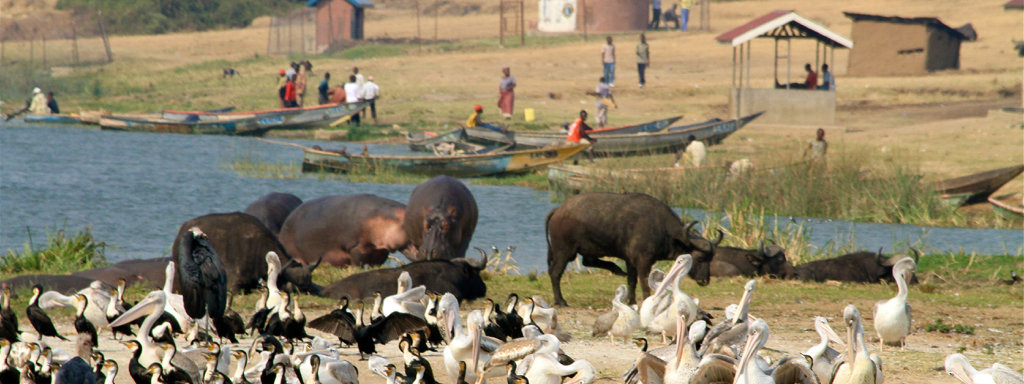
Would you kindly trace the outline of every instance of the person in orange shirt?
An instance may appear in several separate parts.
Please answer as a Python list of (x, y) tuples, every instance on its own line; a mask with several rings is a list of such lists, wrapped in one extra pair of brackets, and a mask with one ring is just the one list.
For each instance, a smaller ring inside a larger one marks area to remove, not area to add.
[(805, 64), (805, 69), (808, 73), (805, 81), (805, 85), (806, 89), (811, 90), (815, 90), (817, 87), (817, 74), (813, 70), (813, 69), (809, 63)]
[[(589, 136), (586, 132), (592, 130), (594, 130), (585, 123), (588, 115), (585, 110), (581, 110), (579, 116), (569, 127), (567, 142), (575, 144), (582, 142), (586, 144), (596, 144), (597, 140)], [(594, 163), (593, 145), (587, 149), (588, 156), (590, 163)]]

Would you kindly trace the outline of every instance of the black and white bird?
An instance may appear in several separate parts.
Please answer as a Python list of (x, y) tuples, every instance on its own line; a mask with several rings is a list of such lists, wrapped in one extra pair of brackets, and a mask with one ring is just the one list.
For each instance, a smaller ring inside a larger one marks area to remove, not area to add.
[(193, 319), (200, 319), (208, 315), (215, 325), (221, 323), (218, 319), (222, 318), (225, 312), (227, 296), (227, 275), (222, 261), (210, 243), (208, 237), (197, 227), (192, 227), (187, 232), (192, 236), (183, 236), (179, 246), (179, 257), (176, 276), (183, 300), (186, 314)]
[(67, 341), (68, 339), (58, 333), (54, 326), (52, 321), (46, 313), (39, 307), (39, 297), (42, 293), (43, 287), (38, 284), (32, 287), (33, 295), (26, 310), (26, 315), (35, 330), (39, 333), (40, 337), (45, 336), (55, 337)]

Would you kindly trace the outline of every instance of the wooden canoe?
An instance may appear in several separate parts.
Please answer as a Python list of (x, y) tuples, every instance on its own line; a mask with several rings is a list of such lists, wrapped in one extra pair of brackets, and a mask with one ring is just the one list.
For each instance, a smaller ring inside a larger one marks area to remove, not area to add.
[[(544, 147), (552, 143), (559, 143), (565, 140), (567, 134), (556, 132), (525, 132), (521, 131), (499, 132), (483, 128), (464, 128), (467, 136), (465, 140), (471, 142), (484, 145), (500, 145), (514, 142), (525, 147)], [(608, 135), (619, 135), (657, 132), (663, 130), (683, 117), (675, 116), (669, 118), (626, 126), (603, 128), (588, 131), (589, 135), (600, 137)]]
[(208, 121), (188, 122), (159, 119), (148, 119), (107, 116), (101, 117), (100, 123), (101, 129), (122, 131), (139, 132), (192, 134), (217, 135), (260, 136), (270, 130), (278, 127), (286, 121), (286, 115), (275, 115), (263, 117), (250, 118), (227, 121)]
[(1014, 206), (998, 200), (992, 197), (988, 197), (988, 202), (993, 206), (993, 210), (999, 214), (1011, 220), (1018, 220), (1024, 217), (1024, 206)]
[(955, 206), (968, 205), (986, 201), (989, 196), (1008, 182), (1024, 172), (1024, 165), (1017, 165), (960, 177), (943, 180), (935, 183), (935, 189), (939, 194), (940, 198)]
[(511, 151), (504, 151), (508, 146), (482, 154), (451, 156), (379, 156), (346, 154), (343, 150), (336, 152), (304, 148), (302, 172), (326, 171), (340, 173), (346, 173), (350, 171), (377, 172), (392, 170), (413, 174), (429, 176), (444, 175), (461, 178), (502, 175), (526, 172), (563, 161), (585, 149), (588, 145), (575, 145), (558, 148)]
[(59, 115), (61, 114), (41, 115), (29, 114), (24, 117), (25, 123), (52, 123), (75, 124), (83, 123), (78, 115)]
[[(621, 135), (615, 134), (596, 136), (597, 142), (594, 146), (595, 154), (602, 156), (624, 156), (671, 152), (683, 148), (687, 143), (687, 138), (692, 135), (709, 145), (717, 144), (726, 137), (760, 116), (763, 111), (737, 119), (726, 121), (714, 120), (701, 124), (649, 133), (625, 134)], [(564, 137), (554, 138), (545, 138), (533, 136), (518, 135), (514, 137), (517, 147), (544, 147), (564, 140)]]
[(235, 121), (256, 118), (264, 118), (276, 116), (288, 116), (285, 122), (273, 129), (307, 129), (327, 126), (339, 119), (359, 112), (369, 104), (363, 102), (357, 103), (343, 103), (327, 104), (309, 107), (278, 109), (254, 111), (190, 111), (164, 110), (162, 114), (163, 120), (185, 122), (216, 122)]
[(432, 136), (426, 133), (407, 133), (407, 140), (411, 150), (421, 152), (432, 152), (435, 144), (447, 142), (464, 142), (466, 137), (466, 133), (464, 128), (459, 128), (452, 131), (441, 134), (436, 134)]
[(234, 111), (235, 107), (233, 106), (220, 108), (200, 111), (163, 110), (161, 114), (162, 118), (168, 120), (178, 120), (183, 121), (191, 119), (198, 118), (201, 120), (210, 120), (203, 117), (216, 116), (227, 114)]

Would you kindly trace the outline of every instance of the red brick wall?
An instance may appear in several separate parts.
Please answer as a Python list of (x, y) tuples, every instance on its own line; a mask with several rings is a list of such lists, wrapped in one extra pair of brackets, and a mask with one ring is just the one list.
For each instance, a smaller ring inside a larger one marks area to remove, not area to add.
[(585, 1), (585, 16), (577, 19), (577, 30), (583, 31), (582, 19), (586, 20), (586, 28), (588, 33), (614, 32), (637, 31), (646, 29), (649, 15), (649, 1), (644, 0), (579, 0), (581, 3)]
[(353, 6), (345, 0), (322, 0), (317, 5), (317, 46), (320, 51), (325, 50), (333, 41), (351, 39), (351, 21), (353, 10)]

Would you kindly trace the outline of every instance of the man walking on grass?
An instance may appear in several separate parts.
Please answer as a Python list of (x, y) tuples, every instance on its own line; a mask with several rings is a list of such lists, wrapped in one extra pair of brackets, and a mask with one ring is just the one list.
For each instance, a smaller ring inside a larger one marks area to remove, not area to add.
[(645, 34), (640, 34), (640, 43), (636, 46), (637, 62), (639, 81), (639, 88), (645, 88), (645, 72), (650, 63), (649, 58), (649, 47), (646, 41)]
[(615, 61), (616, 63), (615, 54), (615, 48), (612, 37), (608, 36), (606, 40), (606, 44), (602, 46), (601, 54), (602, 56), (603, 72), (603, 76), (610, 87), (615, 87), (614, 83)]

